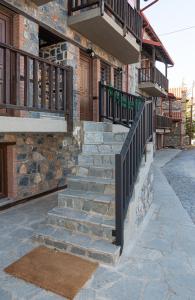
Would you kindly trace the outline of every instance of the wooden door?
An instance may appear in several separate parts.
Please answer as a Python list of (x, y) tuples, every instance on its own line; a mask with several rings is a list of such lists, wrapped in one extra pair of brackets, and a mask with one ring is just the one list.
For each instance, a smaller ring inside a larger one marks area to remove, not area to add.
[[(0, 42), (3, 43), (10, 44), (11, 40), (11, 15), (0, 8)], [(4, 80), (4, 75), (5, 75), (3, 71), (4, 69), (4, 52), (2, 48), (0, 48), (0, 103), (3, 102), (3, 98), (4, 94), (3, 92)]]
[(81, 120), (92, 121), (93, 119), (93, 112), (92, 93), (92, 63), (91, 58), (86, 55), (82, 54), (81, 53), (80, 60), (80, 118)]
[(7, 164), (6, 166), (7, 158), (7, 150), (6, 145), (0, 145), (0, 198), (8, 196), (7, 195)]

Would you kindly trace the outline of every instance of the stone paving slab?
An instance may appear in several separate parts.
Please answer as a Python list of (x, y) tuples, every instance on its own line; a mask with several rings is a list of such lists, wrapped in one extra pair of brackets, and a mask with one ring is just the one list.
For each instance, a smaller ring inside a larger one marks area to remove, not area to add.
[[(160, 168), (177, 154), (173, 151), (170, 155), (169, 149), (167, 153), (169, 159), (166, 159), (166, 153), (162, 152), (162, 160), (159, 152), (156, 157), (154, 183), (154, 203), (152, 208), (151, 218), (140, 235), (134, 247), (130, 247), (131, 251), (124, 251), (119, 263), (117, 266), (113, 267), (100, 266), (92, 278), (80, 292), (75, 299), (78, 300), (195, 300), (195, 226), (162, 172)], [(0, 234), (1, 238), (0, 249), (0, 300), (14, 299), (19, 300), (24, 300), (28, 299), (37, 300), (57, 300), (63, 298), (43, 290), (7, 275), (3, 272), (3, 268), (11, 263), (32, 249), (34, 246), (30, 238), (31, 232), (45, 218), (46, 212), (56, 206), (57, 200), (54, 196), (47, 198), (41, 198), (36, 201), (30, 202), (8, 210), (4, 213), (0, 213)]]

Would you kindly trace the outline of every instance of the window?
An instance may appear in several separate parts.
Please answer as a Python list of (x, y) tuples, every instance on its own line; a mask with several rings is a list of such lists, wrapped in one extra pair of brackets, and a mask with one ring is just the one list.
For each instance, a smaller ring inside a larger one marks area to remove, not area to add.
[(114, 69), (114, 87), (120, 90), (122, 90), (122, 69), (118, 68), (116, 69)]
[(110, 84), (111, 78), (111, 70), (110, 65), (106, 64), (105, 62), (101, 62), (101, 81), (102, 81), (108, 85)]

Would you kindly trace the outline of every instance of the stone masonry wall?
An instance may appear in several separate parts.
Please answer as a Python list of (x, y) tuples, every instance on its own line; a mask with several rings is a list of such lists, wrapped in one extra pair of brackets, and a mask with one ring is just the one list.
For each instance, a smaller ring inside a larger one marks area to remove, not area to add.
[[(66, 178), (75, 164), (79, 150), (79, 146), (74, 138), (60, 134), (7, 134), (1, 135), (0, 133), (0, 143), (5, 142), (11, 142), (15, 144), (8, 146), (8, 196), (17, 200), (29, 197), (34, 195), (52, 190), (66, 185)], [(13, 180), (10, 184), (9, 180)]]
[(164, 137), (164, 146), (167, 147), (172, 147), (176, 148), (181, 146), (181, 123), (179, 122), (175, 123), (173, 123), (173, 125), (172, 130), (170, 134), (166, 134)]
[(146, 162), (144, 157), (141, 166), (135, 186), (127, 214), (125, 222), (125, 244), (132, 240), (132, 241), (136, 238), (144, 219), (148, 212), (153, 200), (153, 165), (152, 167), (153, 159), (153, 154), (154, 148), (153, 143), (149, 143), (147, 146)]

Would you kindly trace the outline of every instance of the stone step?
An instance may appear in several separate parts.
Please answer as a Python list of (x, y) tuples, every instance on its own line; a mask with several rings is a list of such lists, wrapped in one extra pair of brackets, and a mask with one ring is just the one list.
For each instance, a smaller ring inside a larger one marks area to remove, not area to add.
[(115, 222), (113, 218), (97, 214), (91, 214), (83, 211), (79, 211), (68, 208), (62, 208), (56, 207), (48, 213), (48, 224), (62, 227), (73, 232), (81, 233), (85, 235), (92, 236), (95, 238), (99, 238), (111, 241), (115, 240), (112, 233), (115, 227)]
[(64, 207), (71, 208), (77, 210), (104, 215), (115, 217), (115, 201), (114, 196), (110, 195), (102, 195), (97, 193), (78, 190), (75, 190), (67, 189), (63, 191), (58, 193), (58, 207)]
[(83, 121), (83, 129), (84, 133), (87, 132), (112, 132), (113, 125), (112, 124), (112, 123), (101, 122), (97, 122)]
[(94, 239), (91, 237), (86, 236), (77, 233), (73, 233), (68, 230), (47, 225), (42, 225), (36, 231), (33, 236), (33, 240), (40, 244), (44, 245), (69, 253), (76, 255), (102, 263), (112, 265), (116, 264), (119, 258), (120, 247), (119, 247), (104, 240), (99, 239), (99, 240)]
[(67, 184), (70, 189), (81, 190), (87, 191), (91, 191), (104, 194), (114, 194), (115, 192), (115, 181), (112, 179), (104, 178), (89, 176), (83, 177), (85, 176), (71, 176), (67, 177)]
[(113, 167), (99, 166), (83, 166), (79, 165), (75, 167), (74, 172), (73, 174), (79, 176), (91, 176), (105, 178), (110, 179), (114, 179), (115, 177), (115, 170)]
[(127, 135), (127, 133), (123, 132), (118, 133), (108, 132), (87, 132), (85, 133), (84, 134), (84, 144), (87, 145), (95, 145), (107, 143), (112, 143), (117, 142), (117, 143), (121, 142), (122, 144), (125, 140)]
[(94, 153), (90, 154), (80, 154), (78, 157), (78, 165), (83, 166), (102, 166), (111, 167), (115, 168), (115, 154), (97, 154)]
[(122, 147), (122, 143), (114, 143), (116, 144), (110, 143), (106, 143), (108, 144), (89, 145), (83, 145), (82, 148), (82, 153), (86, 154), (89, 153), (102, 154), (107, 153), (111, 153), (115, 154), (116, 153), (120, 153)]

